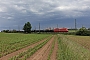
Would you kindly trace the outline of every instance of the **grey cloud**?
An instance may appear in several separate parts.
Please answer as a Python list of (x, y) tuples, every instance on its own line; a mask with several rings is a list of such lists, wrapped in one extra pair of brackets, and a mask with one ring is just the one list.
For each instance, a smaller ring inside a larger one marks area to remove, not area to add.
[(50, 20), (57, 19), (72, 18), (77, 18), (87, 16), (89, 16), (90, 14), (89, 15), (90, 9), (90, 1), (88, 0), (0, 0), (0, 24), (1, 26), (6, 25), (10, 25), (14, 24), (18, 25), (22, 24), (21, 25), (25, 23), (27, 21), (31, 21), (32, 23), (40, 21)]

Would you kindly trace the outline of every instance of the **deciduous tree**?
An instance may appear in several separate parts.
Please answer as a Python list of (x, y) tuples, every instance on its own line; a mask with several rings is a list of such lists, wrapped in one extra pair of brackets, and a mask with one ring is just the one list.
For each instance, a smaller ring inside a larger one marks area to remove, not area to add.
[(31, 33), (31, 29), (32, 27), (30, 23), (31, 22), (29, 22), (25, 23), (25, 25), (23, 27), (24, 32), (27, 33)]

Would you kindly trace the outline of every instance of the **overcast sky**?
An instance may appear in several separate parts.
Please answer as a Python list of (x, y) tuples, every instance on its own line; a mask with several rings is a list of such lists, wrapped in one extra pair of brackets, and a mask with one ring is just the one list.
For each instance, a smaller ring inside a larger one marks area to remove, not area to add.
[(22, 29), (22, 27), (25, 23), (29, 21), (32, 25), (33, 28), (31, 29), (35, 29), (35, 26), (38, 30), (38, 25), (40, 22), (41, 26), (42, 29), (50, 27), (54, 28), (57, 27), (57, 23), (59, 27), (75, 28), (74, 27), (74, 21), (76, 18), (77, 22), (77, 26), (79, 29), (82, 25), (88, 28), (90, 27), (90, 0), (0, 0), (0, 30), (7, 29)]

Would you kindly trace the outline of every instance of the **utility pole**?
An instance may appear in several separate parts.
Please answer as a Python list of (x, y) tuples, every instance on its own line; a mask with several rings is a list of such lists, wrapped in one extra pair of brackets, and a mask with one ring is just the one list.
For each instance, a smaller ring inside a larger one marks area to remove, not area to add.
[(36, 25), (35, 27), (35, 34), (36, 32)]
[(57, 23), (57, 27), (58, 29), (58, 25)]
[(39, 34), (40, 32), (40, 22), (39, 24)]
[(9, 28), (9, 32), (11, 30), (10, 26)]
[(85, 27), (83, 25), (82, 23), (82, 27)]
[(77, 29), (76, 22), (76, 18), (75, 21), (75, 32)]
[(20, 31), (20, 26), (18, 24), (18, 31)]

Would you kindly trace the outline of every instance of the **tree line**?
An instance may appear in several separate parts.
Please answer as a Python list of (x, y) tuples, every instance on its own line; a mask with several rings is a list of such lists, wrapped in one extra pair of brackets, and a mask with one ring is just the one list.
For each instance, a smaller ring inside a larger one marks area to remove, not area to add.
[[(39, 32), (39, 30), (32, 30), (31, 32), (31, 29), (32, 27), (30, 22), (28, 22), (24, 24), (23, 29), (25, 31), (21, 31), (11, 30), (13, 31), (8, 30), (4, 30), (1, 32), (12, 33), (28, 33), (35, 32)], [(75, 32), (62, 33), (65, 34), (76, 35), (89, 36), (90, 36), (90, 28), (86, 29), (86, 27), (82, 27)], [(40, 32), (55, 32), (52, 30), (40, 30)], [(70, 30), (70, 29), (69, 28), (69, 30)], [(71, 28), (71, 30), (72, 30), (72, 29)]]
[(12, 33), (31, 33), (31, 29), (32, 27), (30, 22), (28, 22), (24, 24), (23, 29), (25, 31), (18, 31), (14, 29), (12, 30), (4, 30), (0, 32)]

